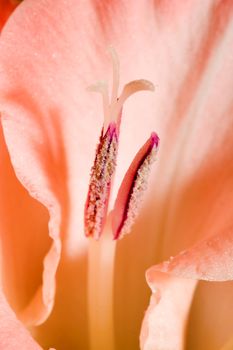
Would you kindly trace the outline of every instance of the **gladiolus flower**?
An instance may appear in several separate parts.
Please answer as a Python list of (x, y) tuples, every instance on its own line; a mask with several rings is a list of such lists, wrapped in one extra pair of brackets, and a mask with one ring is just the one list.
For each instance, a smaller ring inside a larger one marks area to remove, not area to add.
[[(232, 133), (233, 117), (233, 61), (232, 56), (233, 24), (233, 5), (231, 1), (127, 1), (40, 1), (26, 0), (13, 12), (2, 31), (0, 41), (1, 183), (0, 229), (1, 248), (0, 348), (7, 349), (109, 349), (176, 350), (186, 349), (215, 350), (232, 348), (232, 318), (233, 240), (232, 231), (233, 197)], [(104, 114), (99, 97), (86, 89), (95, 80), (108, 78), (112, 68), (106, 50), (110, 43), (120, 56), (120, 69), (114, 56), (112, 90), (102, 83), (95, 86), (103, 95)], [(141, 87), (156, 85), (155, 93), (141, 92), (130, 97), (124, 105), (120, 102), (137, 88), (137, 80)], [(142, 202), (140, 186), (145, 174), (148, 182)], [(161, 141), (157, 161), (151, 165), (153, 150), (157, 154), (158, 136)], [(129, 94), (120, 95), (125, 86), (130, 86)], [(112, 92), (110, 100), (107, 92)]]

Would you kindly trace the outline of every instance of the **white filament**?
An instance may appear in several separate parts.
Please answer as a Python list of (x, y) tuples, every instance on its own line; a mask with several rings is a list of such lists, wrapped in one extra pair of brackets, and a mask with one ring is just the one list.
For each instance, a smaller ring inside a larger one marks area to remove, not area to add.
[(113, 292), (115, 257), (115, 251), (116, 243), (112, 238), (110, 218), (105, 226), (103, 234), (98, 242), (91, 238), (89, 242), (88, 257), (88, 306), (90, 350), (115, 350), (114, 328), (113, 301), (114, 297)]

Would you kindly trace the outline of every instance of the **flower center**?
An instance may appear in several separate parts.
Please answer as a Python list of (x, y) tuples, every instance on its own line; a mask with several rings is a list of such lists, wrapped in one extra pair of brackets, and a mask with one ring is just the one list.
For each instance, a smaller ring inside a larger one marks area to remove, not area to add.
[(113, 66), (113, 83), (111, 101), (108, 92), (106, 82), (99, 82), (88, 89), (100, 92), (103, 100), (104, 121), (94, 162), (91, 172), (89, 187), (84, 213), (85, 235), (92, 238), (89, 242), (88, 257), (88, 302), (90, 342), (90, 350), (97, 350), (102, 349), (115, 350), (113, 311), (113, 299), (114, 265), (116, 240), (129, 232), (139, 212), (142, 196), (146, 188), (151, 165), (157, 153), (159, 137), (153, 132), (146, 142), (137, 153), (125, 175), (117, 195), (113, 211), (108, 216), (108, 206), (115, 170), (119, 141), (120, 127), (123, 105), (127, 98), (137, 91), (146, 90), (154, 91), (154, 87), (152, 83), (146, 80), (138, 80), (132, 81), (125, 85), (118, 98), (119, 76), (119, 61), (115, 51), (110, 49)]
[[(84, 216), (85, 234), (96, 239), (99, 239), (103, 231), (108, 211), (108, 206), (116, 165), (121, 120), (123, 105), (127, 98), (136, 92), (144, 90), (153, 91), (155, 86), (148, 80), (135, 80), (126, 84), (118, 98), (119, 78), (119, 61), (116, 53), (112, 47), (110, 53), (112, 58), (113, 72), (113, 83), (111, 101), (107, 89), (107, 83), (103, 81), (97, 83), (88, 88), (89, 90), (101, 93), (103, 101), (104, 118), (104, 122), (93, 166), (91, 170), (89, 189), (86, 202)], [(113, 212), (113, 238), (117, 239), (130, 231), (131, 227), (135, 220), (139, 211), (142, 195), (145, 190), (151, 164), (154, 159), (157, 152), (159, 139), (154, 132), (150, 138), (137, 154), (125, 176), (118, 194), (115, 204), (115, 208)]]

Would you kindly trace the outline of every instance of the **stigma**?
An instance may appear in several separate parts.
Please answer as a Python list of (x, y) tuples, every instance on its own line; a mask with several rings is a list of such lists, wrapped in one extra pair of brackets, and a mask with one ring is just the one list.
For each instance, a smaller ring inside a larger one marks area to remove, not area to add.
[[(150, 81), (142, 79), (129, 82), (124, 86), (120, 95), (118, 97), (119, 81), (119, 62), (118, 57), (114, 49), (110, 47), (109, 51), (112, 59), (113, 73), (113, 82), (111, 98), (109, 96), (106, 82), (101, 81), (89, 87), (90, 91), (98, 92), (102, 95), (104, 116), (104, 120), (98, 145), (97, 145), (94, 163), (91, 170), (89, 186), (84, 213), (85, 236), (98, 240), (102, 235), (108, 213), (108, 207), (117, 161), (121, 119), (124, 102), (134, 93), (142, 90), (154, 91), (154, 86)], [(157, 134), (153, 132), (149, 138), (136, 155), (123, 180), (118, 193), (115, 203), (112, 216), (112, 223), (113, 239), (117, 239), (122, 237), (129, 232), (138, 215), (142, 200), (142, 196), (146, 189), (151, 166), (157, 153), (159, 140)]]

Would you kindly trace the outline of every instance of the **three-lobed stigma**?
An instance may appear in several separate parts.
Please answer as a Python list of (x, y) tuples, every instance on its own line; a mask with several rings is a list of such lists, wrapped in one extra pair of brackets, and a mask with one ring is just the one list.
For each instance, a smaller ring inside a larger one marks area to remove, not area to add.
[[(123, 105), (126, 99), (137, 91), (146, 90), (153, 91), (154, 87), (152, 83), (146, 80), (138, 80), (132, 81), (125, 85), (121, 94), (117, 97), (119, 81), (119, 62), (115, 51), (111, 48), (111, 53), (113, 64), (113, 84), (111, 101), (109, 98), (105, 82), (101, 82), (89, 88), (93, 91), (101, 92), (103, 98), (104, 118), (104, 123), (96, 153), (94, 164), (91, 170), (90, 180), (84, 215), (85, 235), (96, 239), (100, 238), (104, 228), (108, 211), (108, 206), (116, 165), (120, 127)], [(121, 238), (124, 234), (129, 233), (141, 207), (142, 197), (146, 189), (151, 166), (157, 153), (159, 141), (157, 134), (153, 132), (149, 138), (136, 155), (123, 180), (119, 190), (113, 211), (112, 218), (113, 239)]]

